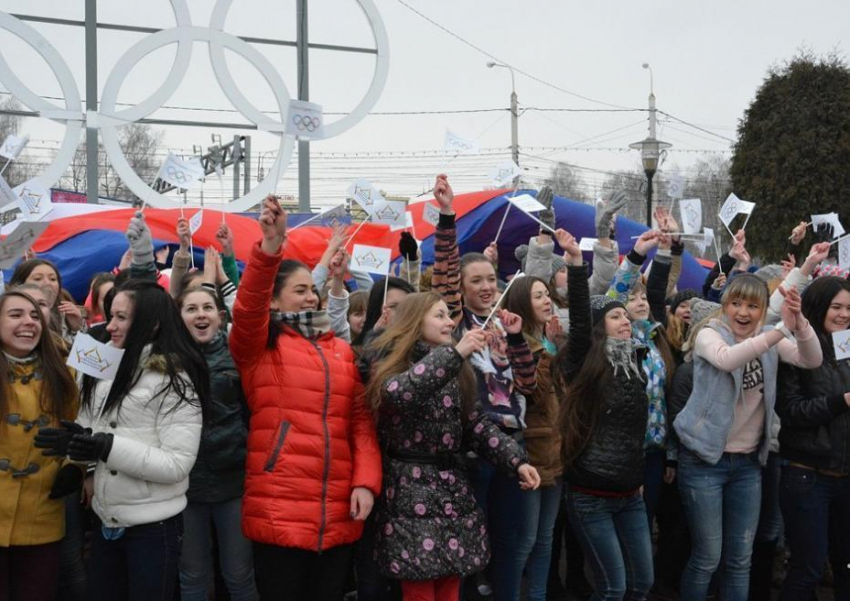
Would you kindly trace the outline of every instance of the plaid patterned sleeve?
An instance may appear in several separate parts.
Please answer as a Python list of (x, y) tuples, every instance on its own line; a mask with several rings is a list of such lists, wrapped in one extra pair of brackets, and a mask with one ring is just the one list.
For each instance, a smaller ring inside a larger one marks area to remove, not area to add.
[(459, 323), (462, 316), (460, 285), (460, 260), (457, 242), (457, 234), (454, 215), (441, 214), (436, 230), (435, 239), (435, 260), (432, 279), (432, 289), (439, 293), (448, 306), (450, 314), (455, 323)]
[(537, 385), (536, 378), (536, 364), (532, 353), (528, 344), (522, 334), (507, 334), (508, 348), (508, 356), (511, 366), (513, 376), (513, 380), (518, 391), (526, 396), (534, 393)]

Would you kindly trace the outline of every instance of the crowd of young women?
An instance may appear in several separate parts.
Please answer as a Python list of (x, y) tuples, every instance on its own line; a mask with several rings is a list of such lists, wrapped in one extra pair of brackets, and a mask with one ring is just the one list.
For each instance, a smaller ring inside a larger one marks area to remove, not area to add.
[[(598, 209), (592, 269), (575, 236), (555, 227), (549, 190), (539, 192), (544, 230), (516, 252), (524, 267), (502, 298), (496, 244), (479, 253), (459, 254), (451, 185), (440, 175), (433, 190), (440, 210), (433, 267), (420, 274), (419, 251), (410, 235), (400, 238), (405, 270), (370, 289), (361, 276), (350, 294), (346, 229), (336, 228), (316, 268), (285, 258), (288, 219), (275, 196), (264, 199), (259, 219), (261, 233), (241, 274), (236, 268), (231, 230), (221, 225), (221, 251), (207, 249), (203, 271), (188, 270), (188, 222), (177, 224), (181, 242), (169, 281), (141, 212), (132, 218), (127, 231), (130, 249), (118, 274), (95, 274), (85, 313), (63, 292), (60, 272), (48, 261), (31, 257), (17, 265), (0, 303), (0, 600), (146, 600), (206, 600), (214, 587), (224, 587), (232, 600), (338, 600), (355, 589), (358, 599), (449, 600), (490, 598), (509, 601), (566, 598), (559, 565), (564, 537), (568, 548), (566, 590), (599, 601), (641, 601), (654, 589), (659, 596), (701, 601), (716, 593), (726, 601), (770, 599), (775, 548), (791, 549), (780, 599), (810, 601), (829, 563), (837, 600), (850, 600), (850, 363), (835, 353), (832, 335), (850, 328), (850, 282), (831, 264), (829, 243), (816, 243), (803, 260), (804, 223), (792, 232), (789, 260), (779, 269), (752, 270), (743, 230), (707, 280), (704, 292), (676, 290), (683, 248), (670, 212), (657, 212), (658, 229), (644, 233), (620, 264), (614, 226), (626, 196), (618, 193)], [(74, 373), (64, 362), (76, 333), (84, 331), (124, 353), (112, 380)], [(640, 271), (653, 250), (652, 268)]]

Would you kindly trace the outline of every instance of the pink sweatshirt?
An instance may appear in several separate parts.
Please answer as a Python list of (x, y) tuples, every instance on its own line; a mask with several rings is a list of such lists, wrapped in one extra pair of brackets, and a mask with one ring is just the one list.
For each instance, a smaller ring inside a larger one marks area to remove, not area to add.
[[(695, 352), (719, 370), (729, 372), (744, 368), (742, 395), (735, 403), (734, 420), (724, 450), (730, 453), (749, 453), (758, 450), (764, 432), (765, 410), (763, 399), (763, 371), (759, 357), (770, 350), (766, 332), (729, 346), (718, 332), (711, 328), (703, 328), (696, 337)], [(783, 337), (776, 345), (781, 361), (806, 369), (813, 369), (821, 365), (822, 355), (820, 344), (811, 325), (807, 324), (805, 328), (795, 334), (795, 341)]]

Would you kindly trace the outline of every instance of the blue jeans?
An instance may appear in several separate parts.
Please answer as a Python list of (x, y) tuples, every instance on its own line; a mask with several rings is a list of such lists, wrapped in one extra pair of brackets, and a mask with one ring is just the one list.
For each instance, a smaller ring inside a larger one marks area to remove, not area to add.
[(654, 577), (651, 539), (647, 521), (645, 504), (640, 494), (627, 497), (601, 497), (570, 490), (568, 485), (566, 501), (570, 522), (583, 547), (585, 556), (591, 565), (594, 576), (594, 594), (591, 601), (644, 601), (652, 586)]
[(780, 499), (785, 525), (786, 536), (789, 542), (791, 553), (790, 563), (780, 596), (781, 601), (811, 600), (820, 580), (822, 569), (833, 545), (833, 565), (836, 601), (850, 601), (850, 521), (850, 476), (832, 477), (810, 470), (793, 466), (785, 466), (782, 473)]
[[(526, 491), (522, 493), (523, 505), (521, 512), (523, 519), (516, 545), (518, 566), (520, 572), (525, 568), (527, 582), (526, 601), (545, 601), (553, 542), (553, 533), (558, 513), (563, 486), (560, 478), (554, 485), (541, 487), (533, 491)], [(517, 590), (513, 601), (519, 601), (521, 591)]]
[(470, 466), (469, 475), (476, 501), (486, 515), (492, 554), (489, 568), (495, 601), (512, 601), (521, 589), (522, 567), (518, 565), (518, 556), (516, 544), (520, 531), (520, 526), (523, 521), (522, 512), (524, 506), (523, 499), (524, 491), (520, 488), (518, 479), (499, 471), (487, 461), (479, 457)]
[(223, 579), (226, 584), (230, 597), (234, 601), (257, 601), (258, 595), (254, 579), (252, 546), (250, 541), (243, 536), (241, 528), (241, 498), (219, 503), (189, 503), (183, 514), (184, 526), (184, 536), (180, 567), (181, 601), (206, 601), (214, 581), (211, 530), (211, 525), (215, 528), (218, 544), (219, 558)]
[(182, 514), (166, 520), (127, 528), (122, 536), (116, 540), (107, 540), (102, 536), (100, 519), (95, 521), (88, 567), (88, 594), (91, 601), (171, 601), (177, 580), (179, 559), (183, 533)]
[(691, 601), (705, 601), (712, 576), (723, 558), (721, 597), (725, 601), (748, 601), (749, 577), (753, 543), (758, 524), (761, 501), (762, 468), (758, 460), (757, 453), (743, 454), (724, 453), (716, 465), (710, 465), (683, 447), (680, 451), (678, 477), (680, 492), (692, 537), (692, 553), (682, 578), (680, 593), (682, 598)]

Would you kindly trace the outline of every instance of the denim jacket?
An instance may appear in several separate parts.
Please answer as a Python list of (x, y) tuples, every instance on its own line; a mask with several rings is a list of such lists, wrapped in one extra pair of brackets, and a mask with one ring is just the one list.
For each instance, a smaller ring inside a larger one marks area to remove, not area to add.
[[(682, 445), (708, 463), (714, 465), (721, 459), (734, 421), (734, 409), (742, 393), (744, 367), (726, 373), (717, 368), (704, 358), (695, 353), (693, 357), (694, 371), (692, 392), (685, 406), (674, 421), (674, 428)], [(764, 433), (771, 433), (775, 416), (776, 387), (779, 359), (778, 347), (774, 346), (759, 357), (764, 375), (763, 400), (765, 407)], [(718, 320), (712, 320), (706, 327), (716, 330), (730, 346), (736, 343), (734, 336), (727, 326)], [(770, 437), (763, 435), (759, 450), (759, 459), (762, 465), (766, 464), (769, 451)], [(774, 326), (765, 326), (760, 332), (771, 330)]]

